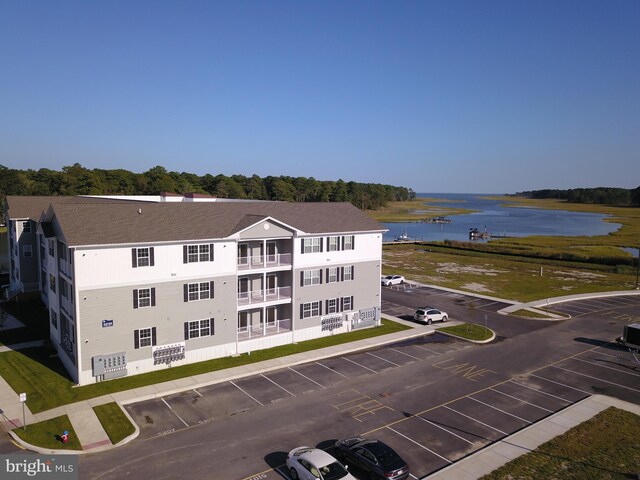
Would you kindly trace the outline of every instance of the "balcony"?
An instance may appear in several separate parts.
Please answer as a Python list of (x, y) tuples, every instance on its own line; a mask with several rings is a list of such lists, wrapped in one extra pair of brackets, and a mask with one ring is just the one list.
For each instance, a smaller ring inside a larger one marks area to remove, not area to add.
[(292, 256), (289, 252), (284, 254), (261, 255), (243, 256), (238, 257), (238, 263), (237, 261), (238, 270), (246, 270), (281, 267), (290, 267), (292, 264)]
[(237, 297), (239, 306), (244, 305), (249, 305), (282, 300), (291, 300), (291, 287), (279, 287), (263, 290), (255, 290), (244, 292), (238, 292)]
[(281, 319), (262, 323), (239, 325), (238, 330), (238, 340), (248, 340), (291, 331), (292, 325), (291, 319)]

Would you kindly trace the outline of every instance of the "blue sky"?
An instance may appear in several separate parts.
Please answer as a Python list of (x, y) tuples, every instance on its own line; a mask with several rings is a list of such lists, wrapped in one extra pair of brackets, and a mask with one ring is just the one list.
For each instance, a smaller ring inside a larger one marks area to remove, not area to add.
[(219, 174), (312, 176), (317, 179), (383, 183), (410, 187), (419, 192), (513, 192), (532, 189), (606, 186), (632, 188), (640, 186), (640, 0), (469, 1), (245, 0), (224, 1), (80, 1), (0, 0), (0, 164), (13, 168), (57, 169), (77, 162), (88, 168), (123, 168), (139, 173), (159, 164), (172, 171)]

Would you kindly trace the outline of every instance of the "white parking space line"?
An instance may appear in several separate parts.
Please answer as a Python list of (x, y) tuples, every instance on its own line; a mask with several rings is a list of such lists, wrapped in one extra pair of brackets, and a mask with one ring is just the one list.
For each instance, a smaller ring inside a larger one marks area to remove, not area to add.
[(380, 360), (384, 361), (393, 365), (397, 367), (398, 367), (402, 366), (398, 364), (386, 359), (372, 353), (368, 352), (366, 352), (367, 354), (376, 358)]
[(248, 396), (250, 398), (260, 405), (263, 406), (265, 405), (262, 403), (247, 392), (235, 383), (232, 381), (229, 382), (233, 385)]
[(424, 350), (434, 354), (437, 355), (442, 355), (442, 353), (438, 352), (435, 351), (427, 348), (420, 345), (416, 345), (416, 347), (417, 347)]
[(317, 364), (332, 372), (341, 376), (347, 379), (351, 378), (325, 365), (320, 362), (314, 362)]
[(272, 383), (287, 393), (295, 397), (296, 395), (291, 392), (274, 381), (263, 374), (261, 374), (259, 375)]
[(532, 424), (532, 422), (527, 420), (523, 418), (508, 412), (486, 403), (479, 400), (470, 396), (466, 397), (484, 405), (488, 407), (496, 410), (501, 412), (505, 414), (521, 420), (529, 424)]
[(298, 371), (290, 367), (288, 367), (288, 369), (296, 373), (306, 379), (317, 385), (321, 388), (323, 389), (325, 388), (324, 386)]
[(462, 440), (471, 445), (474, 445), (474, 443), (455, 433), (449, 430), (448, 429), (428, 420), (418, 415), (419, 416), (415, 417), (433, 426), (445, 431), (446, 432)]
[[(613, 355), (602, 352), (597, 352), (598, 355), (602, 355), (617, 359), (620, 356), (618, 355)], [(626, 353), (625, 351), (624, 353)]]
[(640, 377), (640, 374), (635, 373), (621, 370), (619, 369), (603, 365), (593, 362), (575, 357), (572, 359), (575, 360), (590, 364), (601, 368), (606, 368), (621, 373), (638, 377)]
[(390, 427), (386, 427), (390, 430), (402, 437), (406, 439), (420, 447), (438, 457), (450, 464), (452, 463), (451, 461), (439, 454), (419, 443), (407, 436)]
[(500, 302), (493, 301), (483, 304), (477, 305), (474, 307), (478, 308), (478, 309), (487, 307), (493, 305), (497, 304)]
[(448, 406), (444, 405), (443, 406), (443, 407), (457, 414), (467, 418), (475, 422), (485, 426), (502, 434), (506, 436), (510, 435), (509, 434), (497, 428), (483, 422), (463, 413), (456, 410)]
[(168, 404), (164, 398), (161, 398), (161, 399), (178, 419), (187, 427), (189, 427), (189, 424), (176, 413), (173, 409), (169, 403)]
[(404, 355), (413, 359), (417, 361), (421, 361), (423, 360), (419, 358), (411, 355), (407, 353), (395, 348), (392, 348), (390, 349), (400, 354)]
[(557, 399), (567, 403), (573, 403), (570, 401), (560, 397), (531, 387), (517, 382), (513, 380), (509, 380), (513, 383), (517, 385), (534, 391), (535, 392), (543, 394)]
[(202, 398), (203, 396), (202, 394), (195, 389), (192, 390), (196, 393), (196, 394)]
[(493, 388), (490, 388), (490, 390), (496, 392), (520, 402), (527, 404), (550, 413), (554, 413), (554, 411), (540, 406), (530, 402), (521, 399), (501, 391)]
[(574, 387), (543, 377), (534, 374), (530, 374), (530, 376), (532, 376), (548, 382), (556, 384), (569, 389), (575, 390), (588, 395), (590, 396), (593, 394), (590, 392), (588, 392), (578, 388)]
[(598, 377), (593, 376), (585, 374), (565, 368), (554, 365), (551, 367), (563, 370), (571, 373), (589, 378), (613, 385), (630, 390), (640, 393), (640, 390), (616, 383), (604, 380)]
[(354, 361), (344, 357), (339, 357), (341, 358), (360, 367), (370, 371), (373, 373), (378, 373), (378, 372), (365, 366), (358, 363)]

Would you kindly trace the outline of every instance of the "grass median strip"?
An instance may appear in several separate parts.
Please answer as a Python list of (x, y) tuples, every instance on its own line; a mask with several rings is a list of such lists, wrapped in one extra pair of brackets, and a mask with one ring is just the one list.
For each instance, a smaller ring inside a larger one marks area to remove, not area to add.
[(112, 402), (94, 407), (94, 408), (96, 414), (107, 434), (112, 444), (116, 444), (135, 432), (135, 429), (119, 405), (115, 402)]
[(443, 327), (436, 329), (440, 332), (448, 333), (452, 335), (470, 340), (479, 341), (488, 340), (493, 336), (493, 332), (489, 329), (480, 325), (468, 323), (464, 323), (459, 325)]
[(640, 469), (640, 441), (638, 437), (640, 430), (640, 417), (630, 412), (610, 407), (596, 416), (542, 445), (537, 449), (510, 462), (485, 476), (480, 480), (544, 479), (595, 480), (636, 478)]
[[(63, 415), (55, 418), (40, 422), (31, 425), (27, 425), (26, 430), (21, 427), (14, 430), (14, 433), (21, 439), (29, 444), (49, 449), (60, 450), (82, 450), (82, 447), (67, 415)], [(68, 433), (68, 443), (62, 443), (61, 436), (66, 430)]]
[(381, 326), (350, 332), (264, 350), (255, 351), (248, 355), (221, 358), (182, 366), (175, 366), (145, 374), (137, 375), (75, 388), (60, 361), (44, 348), (34, 348), (0, 353), (0, 371), (3, 377), (15, 392), (27, 392), (27, 405), (34, 414), (60, 406), (108, 394), (214, 371), (231, 368), (327, 347), (392, 333), (412, 328), (384, 318)]

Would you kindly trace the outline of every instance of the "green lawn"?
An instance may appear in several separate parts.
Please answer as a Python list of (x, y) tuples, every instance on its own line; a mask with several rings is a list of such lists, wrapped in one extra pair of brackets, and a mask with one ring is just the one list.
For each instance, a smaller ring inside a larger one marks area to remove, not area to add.
[[(15, 434), (27, 443), (49, 449), (64, 450), (82, 450), (82, 447), (72, 427), (68, 416), (65, 415), (31, 425), (27, 425), (26, 430), (21, 427), (13, 430)], [(68, 431), (69, 435), (69, 443), (63, 444), (60, 438), (64, 431)]]
[(0, 372), (15, 392), (27, 392), (27, 405), (34, 414), (59, 406), (108, 394), (223, 369), (230, 368), (326, 347), (351, 342), (365, 338), (375, 337), (411, 328), (383, 318), (382, 326), (322, 338), (253, 352), (249, 355), (243, 355), (236, 357), (229, 357), (169, 368), (146, 374), (134, 375), (123, 378), (75, 388), (60, 361), (45, 348), (36, 348), (0, 353)]
[(464, 323), (459, 325), (442, 327), (438, 328), (437, 331), (447, 333), (470, 340), (480, 341), (487, 340), (493, 336), (493, 332), (491, 330), (480, 325), (468, 323)]
[(109, 438), (114, 445), (118, 443), (135, 432), (135, 428), (124, 413), (119, 405), (115, 402), (109, 403), (94, 407), (94, 410), (97, 416), (105, 430)]
[(582, 480), (628, 479), (637, 478), (640, 469), (640, 417), (629, 412), (611, 407), (578, 426), (542, 445), (537, 449), (512, 461), (482, 478), (482, 480), (551, 479)]

